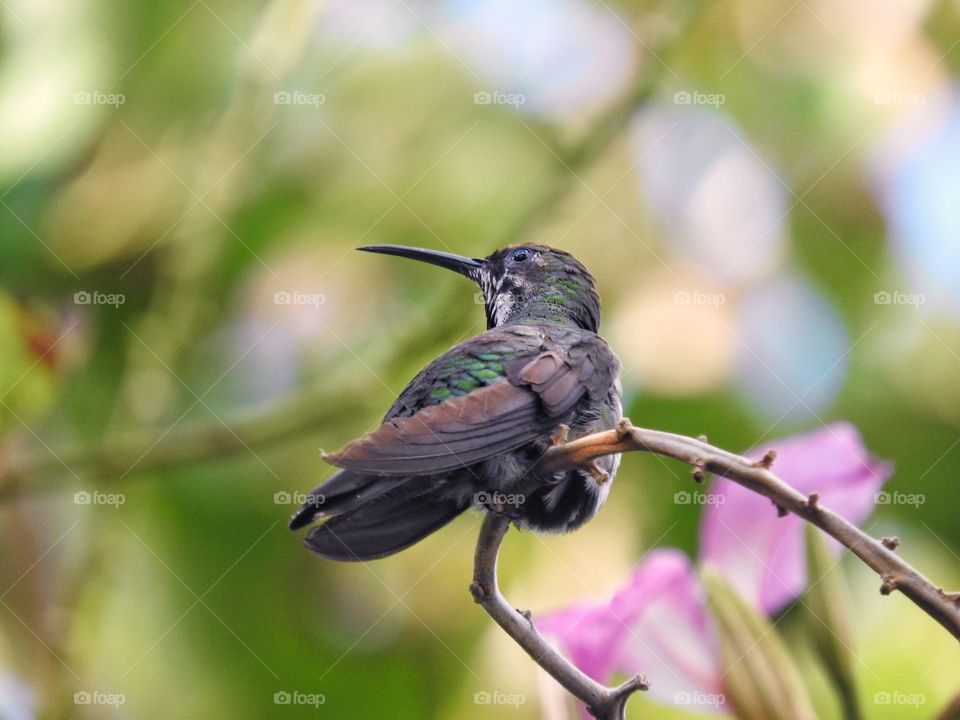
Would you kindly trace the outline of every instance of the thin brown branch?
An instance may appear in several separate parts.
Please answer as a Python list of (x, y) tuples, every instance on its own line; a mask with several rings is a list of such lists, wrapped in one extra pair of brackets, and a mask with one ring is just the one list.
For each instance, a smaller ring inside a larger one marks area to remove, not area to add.
[(567, 690), (585, 704), (593, 716), (599, 720), (623, 720), (627, 700), (634, 692), (647, 689), (645, 678), (637, 676), (615, 688), (605, 687), (587, 676), (561, 655), (546, 641), (536, 628), (529, 613), (520, 612), (511, 606), (500, 593), (497, 581), (497, 560), (500, 546), (509, 526), (509, 520), (493, 513), (488, 513), (482, 525), (475, 554), (474, 577), (470, 589), (475, 600), (507, 634), (525, 650), (535, 662), (552, 676)]
[(898, 542), (891, 538), (877, 539), (870, 536), (822, 504), (817, 494), (804, 495), (786, 483), (770, 470), (776, 458), (775, 453), (768, 453), (761, 461), (756, 462), (710, 445), (700, 439), (636, 427), (624, 420), (617, 429), (594, 434), (565, 443), (556, 444), (547, 451), (541, 463), (549, 470), (560, 470), (587, 466), (598, 458), (609, 454), (634, 451), (649, 452), (675, 459), (693, 466), (695, 476), (707, 472), (722, 476), (770, 499), (782, 514), (792, 513), (816, 526), (845, 546), (878, 574), (882, 578), (881, 591), (884, 595), (899, 591), (960, 640), (960, 593), (949, 593), (938, 587), (894, 552)]

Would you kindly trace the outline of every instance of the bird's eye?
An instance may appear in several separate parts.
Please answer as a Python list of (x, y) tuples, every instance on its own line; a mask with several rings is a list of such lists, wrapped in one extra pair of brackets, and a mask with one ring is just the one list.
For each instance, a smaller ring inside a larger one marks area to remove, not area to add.
[(523, 262), (527, 260), (530, 254), (528, 249), (524, 248), (521, 248), (514, 251), (512, 255), (512, 260), (515, 262)]

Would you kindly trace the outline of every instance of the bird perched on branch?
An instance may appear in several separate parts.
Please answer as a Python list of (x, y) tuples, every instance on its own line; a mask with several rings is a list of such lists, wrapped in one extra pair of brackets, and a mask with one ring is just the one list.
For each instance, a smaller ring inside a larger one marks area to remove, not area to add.
[(322, 556), (338, 560), (366, 560), (394, 554), (438, 529), (471, 506), (506, 515), (517, 526), (545, 533), (575, 530), (594, 515), (605, 500), (620, 461), (619, 454), (602, 457), (591, 467), (553, 472), (537, 465), (552, 443), (615, 427), (621, 417), (619, 360), (598, 333), (601, 305), (592, 275), (567, 252), (540, 245), (511, 246), (478, 260), (437, 251), (381, 244), (359, 249), (418, 260), (452, 270), (477, 282), (483, 294), (488, 330), (452, 348), (423, 369), (405, 388), (388, 412), (379, 428), (324, 458), (341, 470), (311, 492), (289, 524), (292, 530), (317, 522), (306, 538), (306, 547)]

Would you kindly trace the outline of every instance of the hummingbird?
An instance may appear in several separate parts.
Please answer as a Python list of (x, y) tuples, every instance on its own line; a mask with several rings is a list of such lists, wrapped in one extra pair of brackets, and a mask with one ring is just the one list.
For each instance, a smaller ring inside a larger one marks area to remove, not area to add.
[(429, 364), (403, 389), (378, 428), (324, 458), (340, 470), (312, 491), (288, 524), (294, 530), (316, 523), (305, 539), (306, 547), (321, 556), (340, 561), (370, 560), (396, 554), (442, 527), (469, 508), (504, 514), (518, 528), (547, 533), (573, 531), (593, 517), (606, 499), (620, 462), (619, 454), (598, 458), (595, 466), (555, 472), (537, 466), (552, 443), (614, 428), (622, 416), (618, 358), (599, 334), (600, 300), (593, 276), (571, 254), (542, 244), (506, 246), (484, 258), (471, 258), (434, 250), (394, 245), (368, 245), (360, 250), (412, 259), (455, 271), (480, 285), (488, 330), (459, 344)]

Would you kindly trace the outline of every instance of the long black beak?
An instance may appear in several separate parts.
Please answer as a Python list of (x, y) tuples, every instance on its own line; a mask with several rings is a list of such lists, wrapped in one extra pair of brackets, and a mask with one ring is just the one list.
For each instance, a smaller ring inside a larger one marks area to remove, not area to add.
[(367, 246), (357, 248), (362, 251), (392, 255), (412, 259), (442, 267), (457, 272), (477, 282), (479, 271), (485, 261), (435, 250), (387, 244)]

